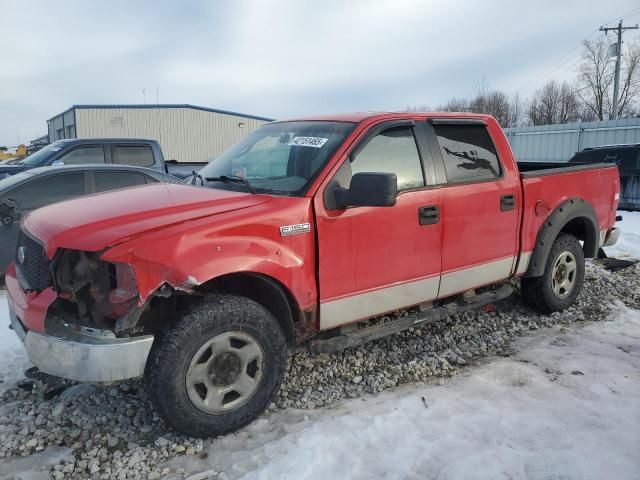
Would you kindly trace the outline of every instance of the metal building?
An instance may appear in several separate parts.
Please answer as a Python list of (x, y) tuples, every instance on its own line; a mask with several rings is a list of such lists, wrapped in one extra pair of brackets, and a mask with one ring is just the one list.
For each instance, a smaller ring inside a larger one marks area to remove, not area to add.
[(185, 104), (161, 104), (157, 105), (76, 105), (48, 120), (49, 142), (69, 138), (136, 138), (155, 139), (160, 143), (165, 158), (185, 162), (199, 162), (209, 160), (217, 156), (241, 138), (272, 119), (251, 115)]
[(590, 122), (578, 122), (563, 124), (506, 128), (505, 132), (516, 157), (520, 161), (535, 161), (566, 162), (578, 151), (590, 147), (619, 144), (640, 144), (640, 118)]

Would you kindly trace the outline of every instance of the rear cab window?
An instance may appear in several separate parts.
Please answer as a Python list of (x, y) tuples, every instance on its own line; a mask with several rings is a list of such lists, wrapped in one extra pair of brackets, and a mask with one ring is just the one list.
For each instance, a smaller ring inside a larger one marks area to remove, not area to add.
[(126, 165), (149, 167), (155, 164), (153, 152), (151, 146), (147, 145), (114, 145), (114, 163)]
[(444, 123), (442, 124), (434, 124), (433, 128), (442, 157), (448, 184), (486, 181), (499, 178), (502, 174), (502, 168), (492, 141), (485, 125), (476, 124), (466, 124)]

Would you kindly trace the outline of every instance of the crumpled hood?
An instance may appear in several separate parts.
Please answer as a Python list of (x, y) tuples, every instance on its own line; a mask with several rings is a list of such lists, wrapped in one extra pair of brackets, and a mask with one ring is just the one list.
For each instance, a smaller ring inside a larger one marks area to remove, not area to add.
[(98, 251), (126, 240), (140, 234), (174, 224), (208, 216), (258, 205), (272, 199), (267, 195), (257, 195), (212, 189), (200, 188), (179, 184), (160, 183), (93, 195), (55, 204), (37, 210), (25, 217), (23, 224), (26, 230), (45, 244), (47, 256), (52, 257), (58, 247), (88, 251)]

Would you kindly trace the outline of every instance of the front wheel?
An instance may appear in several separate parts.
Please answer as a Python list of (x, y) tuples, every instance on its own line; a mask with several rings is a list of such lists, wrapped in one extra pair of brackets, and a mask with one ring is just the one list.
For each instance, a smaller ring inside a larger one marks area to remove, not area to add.
[(585, 262), (583, 250), (577, 238), (569, 234), (560, 234), (553, 243), (546, 262), (544, 272), (541, 277), (529, 278), (522, 278), (521, 283), (522, 293), (526, 302), (542, 313), (550, 313), (564, 310), (573, 304), (583, 285), (585, 269)]
[(264, 307), (247, 298), (229, 295), (209, 296), (196, 304), (159, 338), (150, 355), (146, 372), (148, 391), (152, 401), (164, 421), (184, 435), (203, 437), (215, 436), (235, 430), (249, 423), (267, 407), (275, 395), (283, 379), (286, 365), (287, 346), (283, 332), (276, 319)]

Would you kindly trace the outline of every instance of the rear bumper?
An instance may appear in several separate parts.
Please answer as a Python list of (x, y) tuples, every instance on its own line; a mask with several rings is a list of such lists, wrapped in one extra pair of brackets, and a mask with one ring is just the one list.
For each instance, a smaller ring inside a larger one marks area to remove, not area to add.
[[(13, 265), (10, 265), (7, 274), (7, 285), (10, 320), (12, 328), (24, 344), (29, 360), (44, 373), (73, 380), (92, 382), (110, 382), (139, 377), (144, 374), (147, 359), (154, 340), (152, 335), (127, 338), (117, 338), (111, 335), (93, 331), (89, 333), (73, 327), (73, 321), (56, 330), (55, 335), (44, 333), (44, 320), (48, 307), (55, 298), (55, 292), (46, 290), (37, 295), (25, 294), (15, 280)], [(23, 314), (29, 319), (25, 323)]]
[(606, 234), (602, 247), (608, 247), (613, 245), (616, 244), (620, 236), (621, 232), (620, 228), (614, 227)]

